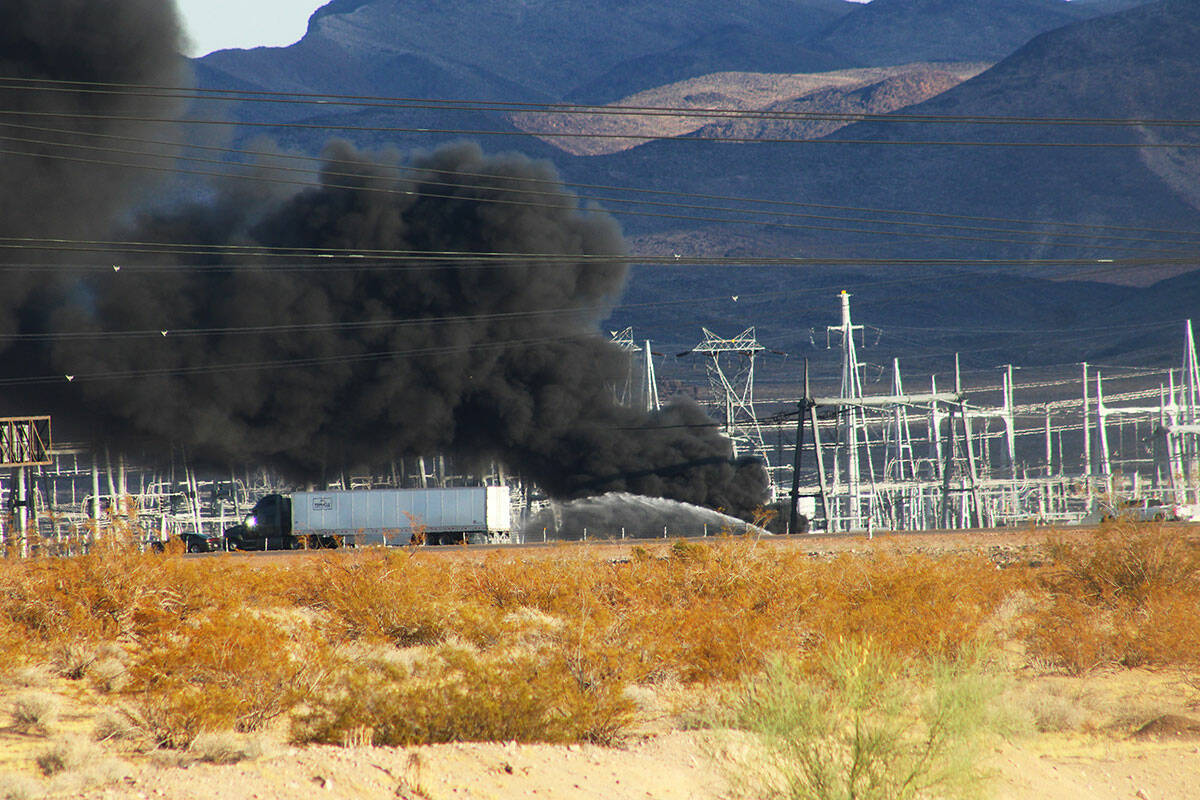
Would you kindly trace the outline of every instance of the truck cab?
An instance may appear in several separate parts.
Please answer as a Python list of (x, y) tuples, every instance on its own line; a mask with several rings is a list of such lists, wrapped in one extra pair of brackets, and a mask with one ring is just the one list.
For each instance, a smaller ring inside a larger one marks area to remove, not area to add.
[(292, 532), (292, 499), (279, 494), (269, 494), (260, 499), (243, 521), (225, 530), (225, 538), (229, 550), (262, 550), (295, 549), (298, 545), (298, 541)]

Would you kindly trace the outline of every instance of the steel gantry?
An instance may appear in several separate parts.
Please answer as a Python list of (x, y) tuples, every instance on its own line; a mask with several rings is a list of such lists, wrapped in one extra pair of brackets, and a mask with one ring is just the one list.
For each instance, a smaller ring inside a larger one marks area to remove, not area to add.
[(756, 356), (766, 349), (757, 341), (754, 326), (731, 338), (721, 338), (706, 328), (702, 328), (704, 339), (689, 352), (707, 355), (706, 372), (711, 392), (723, 408), (723, 430), (732, 443), (734, 456), (755, 456), (761, 458), (766, 466), (770, 482), (770, 499), (775, 501), (778, 465), (771, 464), (762, 429), (755, 407), (754, 393)]
[[(657, 411), (661, 408), (653, 359), (654, 354), (649, 340), (645, 340), (643, 347), (639, 347), (634, 341), (632, 327), (627, 327), (619, 331), (610, 331), (612, 343), (627, 354), (629, 358), (625, 380), (620, 384), (612, 387), (615, 401), (620, 405), (638, 409), (650, 413)], [(635, 354), (642, 354), (641, 365), (639, 370)]]
[(4, 520), (0, 518), (0, 546), (6, 551), (12, 546), (23, 556), (28, 555), (29, 544), (28, 539), (30, 522), (33, 518), (32, 483), (29, 469), (51, 463), (51, 420), (49, 416), (0, 418), (0, 468), (7, 468), (15, 473), (15, 485), (10, 485), (7, 490), (7, 500), (0, 512), (0, 516), (10, 519), (15, 541), (11, 541)]

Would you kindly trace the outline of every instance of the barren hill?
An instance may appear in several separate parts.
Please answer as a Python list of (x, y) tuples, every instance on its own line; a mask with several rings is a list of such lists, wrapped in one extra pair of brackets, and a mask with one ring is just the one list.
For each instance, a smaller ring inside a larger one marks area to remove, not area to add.
[[(922, 63), (898, 66), (802, 74), (776, 74), (733, 72), (710, 74), (643, 91), (617, 101), (614, 106), (673, 109), (696, 109), (700, 115), (611, 114), (577, 113), (562, 114), (520, 113), (509, 117), (514, 126), (576, 156), (615, 153), (644, 143), (644, 138), (607, 138), (623, 136), (644, 137), (672, 137), (695, 133), (716, 136), (759, 137), (827, 134), (845, 123), (810, 124), (739, 118), (737, 111), (886, 112), (929, 99), (985, 69), (985, 64), (948, 64), (935, 68)], [(579, 138), (585, 134), (595, 134), (598, 138)], [(733, 113), (726, 115), (712, 109), (728, 110)], [(568, 135), (553, 136), (551, 131)]]
[[(777, 66), (796, 72), (811, 66), (797, 46), (854, 6), (841, 0), (752, 0), (734, 5), (708, 0), (683, 0), (665, 5), (644, 0), (554, 2), (545, 0), (499, 3), (481, 0), (428, 3), (417, 0), (338, 0), (315, 12), (304, 39), (291, 47), (220, 51), (199, 60), (199, 76), (206, 83), (240, 82), (275, 89), (459, 98), (542, 99), (563, 97), (588, 84), (592, 94), (605, 92), (595, 79), (626, 62), (678, 50), (696, 42), (707, 43), (706, 63), (724, 69), (759, 68), (753, 52), (732, 46), (754, 38), (791, 43), (795, 52)], [(654, 77), (655, 84), (696, 74), (685, 60), (676, 64), (686, 75), (667, 69)], [(729, 43), (721, 38), (729, 31), (742, 32)]]
[[(723, 193), (827, 203), (1045, 221), (1051, 235), (1020, 244), (930, 241), (921, 252), (1045, 255), (1082, 252), (1076, 247), (1064, 248), (1054, 238), (1055, 222), (1200, 229), (1200, 214), (1187, 187), (1197, 161), (1192, 149), (1151, 147), (1167, 142), (1195, 143), (1191, 129), (1119, 125), (969, 124), (947, 120), (939, 122), (859, 122), (827, 138), (854, 143), (725, 145), (707, 142), (655, 142), (624, 153), (567, 164), (575, 177), (606, 175), (609, 182), (636, 184), (639, 174), (670, 176), (671, 189), (697, 191), (720, 185)], [(973, 116), (1200, 119), (1200, 96), (1195, 92), (1193, 76), (1200, 70), (1200, 3), (1167, 0), (1044, 33), (993, 68), (903, 113), (935, 117)], [(1094, 239), (1093, 253), (1120, 256), (1125, 245), (1114, 239)], [(858, 241), (887, 242), (887, 238), (857, 236)], [(914, 251), (892, 243), (891, 250)]]
[(901, 63), (909, 61), (959, 61), (1003, 58), (1037, 34), (1072, 23), (1099, 9), (1059, 0), (872, 0), (834, 23), (813, 41), (813, 45), (839, 53), (849, 62), (866, 66)]

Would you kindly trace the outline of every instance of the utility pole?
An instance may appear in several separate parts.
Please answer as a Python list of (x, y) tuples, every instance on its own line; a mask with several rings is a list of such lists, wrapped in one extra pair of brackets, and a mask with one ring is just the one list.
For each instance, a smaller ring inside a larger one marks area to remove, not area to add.
[(804, 365), (804, 394), (798, 405), (797, 434), (794, 456), (789, 523), (788, 529), (789, 533), (798, 533), (798, 507), (800, 474), (802, 459), (804, 426), (811, 407), (812, 402), (809, 391), (808, 362), (806, 357)]
[(1087, 362), (1082, 362), (1082, 420), (1084, 463), (1084, 482), (1088, 505), (1090, 510), (1092, 497), (1092, 467), (1089, 399), (1088, 384), (1089, 379)]

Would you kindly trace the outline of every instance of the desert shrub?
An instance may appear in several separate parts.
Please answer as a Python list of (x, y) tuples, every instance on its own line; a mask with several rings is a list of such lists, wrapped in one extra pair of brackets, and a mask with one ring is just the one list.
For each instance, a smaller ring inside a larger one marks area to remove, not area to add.
[(281, 621), (246, 612), (216, 612), (178, 630), (162, 631), (143, 640), (128, 671), (128, 681), (121, 691), (128, 701), (132, 719), (159, 745), (185, 748), (200, 732), (229, 729), (254, 730), (289, 710), (307, 691), (308, 683), (322, 667), (321, 648), (308, 629), (289, 630)]
[(1092, 537), (1081, 540), (1050, 539), (1044, 546), (1045, 554), (1054, 566), (1044, 575), (1044, 582), (1052, 591), (1071, 594), (1092, 605), (1109, 604), (1125, 601), (1139, 604), (1154, 596), (1166, 594), (1193, 594), (1200, 591), (1200, 548), (1192, 541), (1187, 529), (1163, 525), (1150, 525), (1131, 522), (1118, 522), (1100, 528)]
[(805, 605), (805, 618), (816, 652), (844, 641), (869, 639), (879, 651), (902, 657), (954, 659), (975, 647), (978, 638), (989, 633), (989, 621), (1018, 588), (1010, 576), (1002, 575), (986, 558), (970, 555), (931, 556), (918, 553), (901, 557), (878, 554), (867, 557), (841, 556), (814, 577), (812, 602)]
[(460, 580), (459, 595), (476, 598), (492, 606), (506, 611), (522, 608), (530, 608), (548, 614), (559, 614), (577, 609), (581, 598), (595, 597), (611, 575), (612, 566), (596, 558), (581, 547), (564, 547), (555, 552), (553, 558), (520, 559), (494, 553), (481, 566), (464, 566)]
[(35, 761), (42, 773), (47, 776), (52, 776), (69, 771), (79, 771), (98, 759), (101, 754), (97, 748), (85, 740), (70, 738), (54, 743), (51, 748), (38, 755)]
[(136, 714), (126, 708), (106, 709), (96, 718), (93, 729), (92, 738), (98, 742), (112, 741), (127, 742), (135, 742), (143, 739), (144, 731), (134, 721)]
[(51, 662), (57, 675), (72, 680), (78, 680), (83, 678), (98, 658), (97, 648), (85, 642), (66, 642), (61, 644), (52, 651)]
[(765, 757), (747, 759), (734, 779), (747, 796), (758, 798), (893, 800), (933, 797), (964, 797), (981, 787), (985, 776), (978, 763), (979, 748), (992, 723), (990, 707), (997, 687), (975, 660), (935, 660), (919, 670), (905, 669), (900, 659), (867, 643), (845, 643), (831, 650), (815, 672), (783, 659), (772, 659), (763, 675), (747, 681), (730, 711), (730, 722), (759, 736)]
[(1053, 669), (1076, 675), (1103, 667), (1114, 666), (1119, 662), (1118, 646), (1119, 642), (1113, 620), (1114, 612), (1110, 609), (1096, 608), (1069, 595), (1053, 594), (1032, 610), (1027, 626), (1026, 647), (1028, 658)]
[(57, 721), (61, 706), (59, 696), (43, 691), (27, 691), (12, 697), (8, 704), (8, 710), (15, 728), (22, 731), (48, 733)]
[(127, 676), (127, 667), (123, 660), (110, 656), (97, 659), (87, 672), (93, 685), (99, 691), (106, 694), (117, 691), (124, 686)]
[(0, 773), (0, 800), (30, 800), (44, 795), (44, 790), (38, 782), (28, 776), (16, 773)]
[(52, 680), (47, 669), (40, 665), (24, 665), (14, 669), (5, 676), (5, 683), (14, 687), (33, 688), (46, 686)]
[(1026, 627), (1026, 642), (1030, 656), (1067, 673), (1080, 674), (1099, 667), (1183, 666), (1200, 664), (1200, 551), (1184, 529), (1117, 521), (1100, 529), (1092, 538), (1072, 541), (1052, 540), (1044, 547), (1052, 565), (1040, 575), (1040, 585), (1047, 598), (1030, 612)]
[(1005, 691), (1001, 701), (1014, 728), (1036, 731), (1041, 733), (1075, 731), (1082, 729), (1089, 722), (1090, 712), (1083, 697), (1077, 692), (1069, 692), (1059, 687), (1041, 683), (1014, 686)]
[(1139, 607), (1129, 608), (1121, 616), (1121, 624), (1117, 632), (1120, 665), (1128, 667), (1163, 667), (1176, 666), (1191, 667), (1200, 666), (1200, 597), (1193, 593), (1172, 592), (1147, 598)]
[(98, 543), (90, 554), (70, 558), (34, 559), (7, 566), (3, 590), (0, 594), (0, 618), (17, 627), (28, 641), (39, 643), (48, 648), (86, 647), (95, 642), (115, 639), (133, 632), (134, 622), (142, 608), (159, 609), (170, 604), (170, 592), (158, 575), (163, 559), (113, 544)]
[(293, 737), (296, 741), (337, 744), (358, 738), (379, 745), (391, 746), (460, 741), (512, 741), (533, 742), (612, 741), (629, 722), (633, 704), (623, 697), (621, 684), (581, 684), (565, 660), (552, 650), (484, 653), (466, 646), (446, 643), (411, 664), (381, 659), (347, 662), (294, 718)]
[(260, 758), (264, 752), (261, 739), (230, 731), (200, 733), (190, 745), (187, 751), (199, 761), (221, 765), (227, 765)]
[[(346, 654), (388, 648), (431, 648), (460, 675), (483, 665), (557, 694), (544, 713), (519, 696), (494, 701), (515, 706), (525, 718), (545, 717), (554, 737), (603, 741), (628, 724), (620, 690), (632, 683), (720, 684), (760, 672), (775, 653), (790, 653), (813, 670), (839, 641), (870, 638), (881, 652), (922, 660), (951, 659), (991, 633), (1006, 598), (1029, 589), (1018, 570), (999, 571), (983, 558), (859, 555), (820, 561), (791, 548), (766, 547), (746, 536), (695, 543), (644, 543), (627, 562), (613, 562), (587, 547), (563, 546), (535, 555), (490, 554), (479, 560), (446, 559), (420, 550), (313, 553), (302, 560), (191, 559), (135, 552), (130, 546), (100, 542), (90, 555), (0, 563), (0, 643), (10, 637), (16, 651), (46, 664), (55, 652), (78, 651), (62, 661), (72, 675), (84, 670), (98, 688), (124, 698), (125, 716), (154, 744), (184, 747), (203, 731), (253, 729), (301, 704), (312, 703), (311, 736), (335, 743), (354, 729), (354, 715), (374, 721), (387, 715), (347, 706), (347, 723), (336, 722), (339, 698), (355, 681)], [(454, 706), (454, 681), (432, 681), (436, 667), (370, 667), (367, 688), (385, 705), (444, 692)], [(420, 732), (396, 737), (438, 737), (449, 727), (427, 714)], [(580, 717), (574, 728), (560, 719), (569, 712)]]
[(402, 647), (440, 643), (451, 633), (463, 635), (475, 628), (487, 629), (487, 616), (467, 598), (457, 599), (445, 584), (447, 575), (438, 573), (406, 552), (373, 551), (344, 559), (325, 561), (308, 604), (324, 615), (326, 629), (333, 638), (344, 641), (360, 639), (386, 641)]
[(591, 639), (622, 654), (624, 677), (643, 683), (675, 678), (687, 682), (732, 681), (760, 669), (773, 652), (801, 652), (818, 659), (826, 645), (843, 638), (869, 636), (891, 651), (916, 657), (951, 656), (993, 630), (987, 625), (1007, 596), (1019, 590), (1020, 582), (981, 558), (849, 556), (827, 563), (814, 562), (801, 552), (759, 546), (752, 540), (740, 538), (703, 543), (677, 543), (651, 549), (625, 563), (612, 564), (569, 553), (552, 561), (523, 562), (496, 557), (467, 570), (462, 580), (468, 597), (482, 596), (501, 609), (529, 607), (564, 620), (567, 632), (583, 626)]

